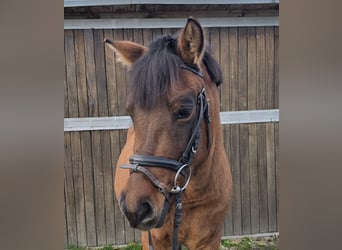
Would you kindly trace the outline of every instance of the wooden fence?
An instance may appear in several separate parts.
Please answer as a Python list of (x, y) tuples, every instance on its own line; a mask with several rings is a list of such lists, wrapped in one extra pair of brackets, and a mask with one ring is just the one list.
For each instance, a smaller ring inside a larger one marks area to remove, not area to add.
[[(109, 244), (123, 244), (133, 241), (141, 241), (139, 232), (130, 228), (120, 211), (113, 192), (113, 175), (120, 150), (125, 142), (126, 130), (113, 128), (102, 130), (90, 126), (89, 130), (77, 131), (65, 130), (65, 245), (98, 246)], [(224, 236), (274, 232), (278, 232), (278, 120), (266, 122), (250, 122), (238, 124), (223, 124), (226, 151), (231, 162), (234, 184), (233, 202), (224, 224)], [(114, 54), (109, 50), (105, 49), (103, 41), (104, 37), (118, 40), (125, 39), (141, 43), (146, 45), (157, 36), (164, 34), (175, 33), (178, 29), (153, 28), (155, 29), (65, 29), (65, 118), (73, 118), (125, 116), (126, 77), (125, 68), (115, 61)], [(221, 111), (273, 110), (278, 108), (278, 26), (261, 26), (259, 27), (226, 27), (206, 28), (208, 41), (215, 57), (221, 65), (225, 81), (220, 88)]]

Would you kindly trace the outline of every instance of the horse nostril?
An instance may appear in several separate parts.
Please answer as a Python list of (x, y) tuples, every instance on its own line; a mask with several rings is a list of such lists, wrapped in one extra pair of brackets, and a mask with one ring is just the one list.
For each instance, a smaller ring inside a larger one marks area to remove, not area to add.
[(145, 201), (141, 203), (138, 209), (137, 216), (137, 221), (142, 222), (145, 220), (150, 218), (153, 213), (153, 208), (149, 201)]

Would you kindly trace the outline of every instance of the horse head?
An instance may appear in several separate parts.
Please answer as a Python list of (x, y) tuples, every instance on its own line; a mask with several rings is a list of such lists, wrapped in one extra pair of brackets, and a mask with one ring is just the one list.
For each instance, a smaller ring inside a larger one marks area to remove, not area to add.
[(212, 166), (206, 163), (211, 161), (215, 147), (222, 144), (219, 114), (219, 100), (217, 87), (221, 82), (221, 70), (206, 48), (203, 28), (195, 19), (189, 18), (185, 26), (177, 37), (168, 35), (160, 37), (151, 43), (148, 47), (128, 41), (113, 41), (105, 39), (106, 44), (116, 52), (119, 61), (129, 67), (128, 77), (126, 109), (133, 122), (133, 126), (129, 130), (126, 144), (120, 156), (116, 170), (115, 191), (121, 209), (129, 221), (131, 226), (143, 230), (148, 230), (152, 228), (161, 227), (171, 215), (169, 205), (174, 202), (176, 189), (184, 191), (184, 197), (195, 197), (196, 193), (202, 192), (205, 188), (206, 179), (209, 175)]

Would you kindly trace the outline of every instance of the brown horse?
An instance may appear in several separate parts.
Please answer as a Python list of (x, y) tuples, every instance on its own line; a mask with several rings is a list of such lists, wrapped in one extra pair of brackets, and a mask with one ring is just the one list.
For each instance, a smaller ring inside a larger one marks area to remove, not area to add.
[(224, 220), (231, 201), (232, 189), (232, 181), (229, 163), (224, 149), (219, 112), (220, 108), (218, 88), (222, 80), (221, 71), (217, 63), (206, 48), (203, 28), (195, 19), (189, 18), (184, 29), (182, 29), (178, 37), (168, 35), (158, 38), (147, 47), (128, 41), (112, 41), (105, 39), (106, 44), (117, 53), (119, 60), (129, 67), (126, 108), (134, 124), (129, 128), (126, 143), (118, 160), (115, 177), (115, 193), (121, 209), (132, 227), (142, 230), (142, 242), (144, 250), (153, 248), (157, 250), (170, 249), (179, 249), (184, 244), (189, 250), (210, 249), (215, 250), (219, 248)]

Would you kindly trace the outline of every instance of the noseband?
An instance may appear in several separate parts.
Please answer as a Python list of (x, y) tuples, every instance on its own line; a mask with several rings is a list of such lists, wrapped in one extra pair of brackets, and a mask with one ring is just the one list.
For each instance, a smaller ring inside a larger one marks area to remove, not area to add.
[[(200, 125), (203, 117), (207, 123), (207, 133), (208, 139), (207, 144), (208, 150), (210, 147), (210, 127), (209, 104), (206, 96), (204, 87), (203, 86), (197, 98), (197, 110), (196, 121), (189, 139), (185, 148), (178, 161), (176, 160), (160, 157), (148, 155), (134, 155), (129, 158), (130, 164), (124, 164), (119, 167), (131, 170), (131, 173), (142, 173), (152, 182), (165, 197), (165, 199), (161, 215), (158, 221), (153, 227), (158, 228), (162, 226), (171, 202), (171, 195), (176, 193), (176, 210), (174, 224), (172, 247), (173, 250), (177, 250), (177, 244), (178, 228), (181, 219), (182, 203), (182, 194), (189, 183), (191, 178), (191, 165), (195, 154), (196, 154), (198, 147), (200, 135)], [(147, 169), (149, 167), (159, 167), (168, 169), (176, 172), (173, 186), (171, 189), (165, 184), (161, 182)], [(196, 75), (203, 79), (202, 73), (196, 68), (183, 64), (179, 68), (190, 71)], [(178, 183), (178, 179), (181, 174), (185, 179), (185, 183), (180, 187)], [(149, 238), (150, 250), (153, 250), (151, 235), (149, 230)]]

